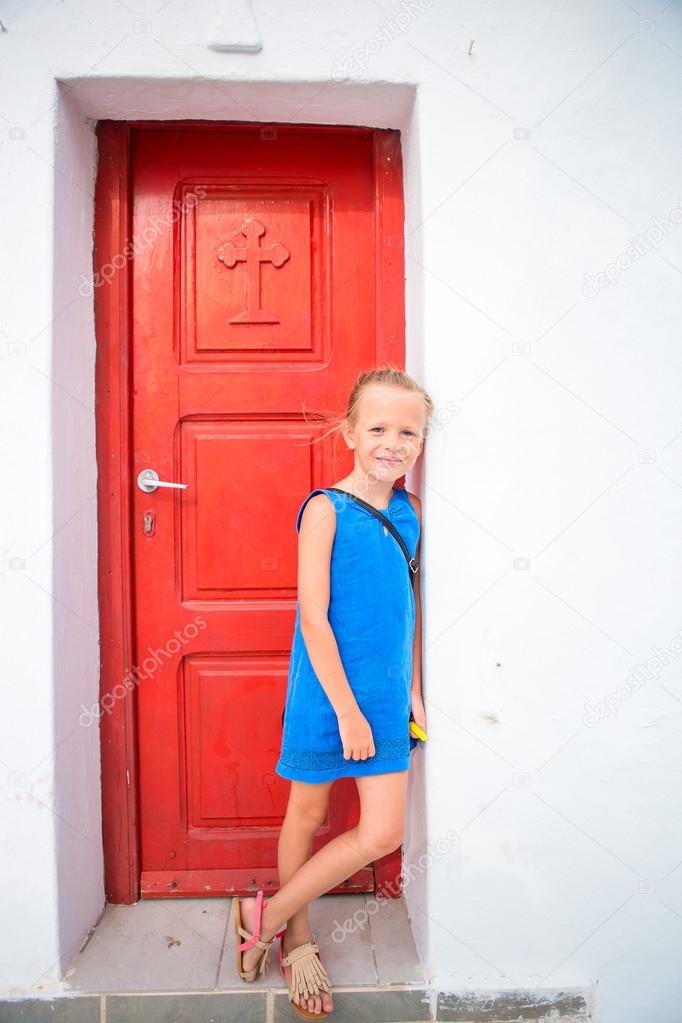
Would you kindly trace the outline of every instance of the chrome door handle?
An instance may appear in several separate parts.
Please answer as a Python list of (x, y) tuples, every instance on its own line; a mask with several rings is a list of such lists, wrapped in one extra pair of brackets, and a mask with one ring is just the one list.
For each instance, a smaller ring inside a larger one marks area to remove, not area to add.
[(139, 474), (137, 478), (137, 485), (144, 493), (153, 493), (160, 487), (182, 489), (187, 489), (187, 484), (182, 483), (161, 481), (155, 470), (151, 469), (144, 469)]

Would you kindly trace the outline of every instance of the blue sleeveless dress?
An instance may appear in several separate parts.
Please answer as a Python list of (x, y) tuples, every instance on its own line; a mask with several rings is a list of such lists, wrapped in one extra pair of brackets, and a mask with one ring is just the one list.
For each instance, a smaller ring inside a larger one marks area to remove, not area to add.
[[(344, 759), (336, 714), (311, 664), (300, 627), (300, 600), (297, 605), (290, 659), (281, 748), (275, 772), (285, 779), (314, 782), (408, 770), (411, 752), (419, 743), (409, 733), (415, 614), (415, 598), (405, 557), (395, 538), (375, 516), (347, 496), (320, 487), (306, 496), (295, 520), (298, 533), (305, 503), (316, 493), (325, 493), (336, 510), (336, 529), (331, 556), (328, 619), (334, 633), (346, 676), (356, 699), (372, 730), (376, 754), (363, 760)], [(404, 488), (394, 488), (388, 508), (379, 510), (391, 520), (414, 557), (420, 532), (419, 519)]]

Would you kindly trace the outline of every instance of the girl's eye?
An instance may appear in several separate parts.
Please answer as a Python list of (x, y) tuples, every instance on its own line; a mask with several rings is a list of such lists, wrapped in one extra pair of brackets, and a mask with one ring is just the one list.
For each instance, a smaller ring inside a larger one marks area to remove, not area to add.
[[(402, 432), (412, 437), (416, 435), (414, 433), (413, 431), (406, 430)], [(371, 428), (370, 432), (373, 432), (377, 430), (381, 430), (384, 428), (378, 427), (373, 427), (375, 428)]]

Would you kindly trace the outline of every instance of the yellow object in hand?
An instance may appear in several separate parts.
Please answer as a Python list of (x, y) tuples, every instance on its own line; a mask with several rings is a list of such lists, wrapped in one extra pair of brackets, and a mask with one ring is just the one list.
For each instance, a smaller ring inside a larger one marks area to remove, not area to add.
[(415, 721), (411, 719), (409, 725), (409, 730), (411, 735), (420, 740), (425, 741), (427, 738), (427, 734)]

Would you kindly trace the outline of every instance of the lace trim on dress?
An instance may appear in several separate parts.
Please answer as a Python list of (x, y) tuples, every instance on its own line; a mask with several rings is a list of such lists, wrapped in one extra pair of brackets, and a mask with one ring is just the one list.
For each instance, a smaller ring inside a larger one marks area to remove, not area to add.
[(294, 747), (289, 743), (285, 743), (281, 749), (281, 764), (294, 768), (309, 769), (331, 769), (355, 763), (365, 763), (379, 761), (390, 761), (408, 758), (411, 751), (410, 737), (408, 733), (404, 739), (391, 739), (375, 741), (375, 755), (364, 761), (360, 760), (345, 759), (342, 750), (322, 751), (307, 750)]

